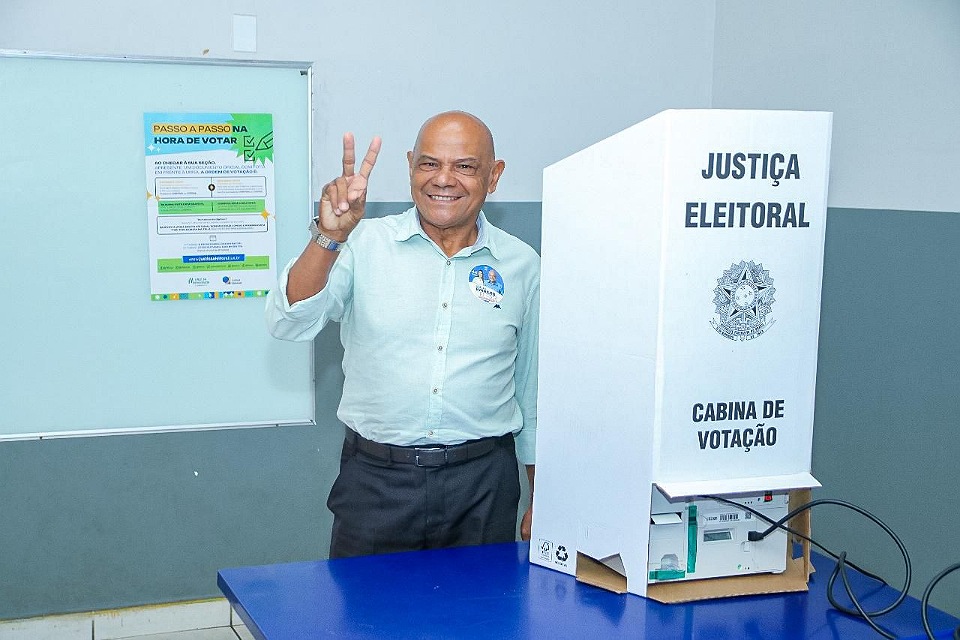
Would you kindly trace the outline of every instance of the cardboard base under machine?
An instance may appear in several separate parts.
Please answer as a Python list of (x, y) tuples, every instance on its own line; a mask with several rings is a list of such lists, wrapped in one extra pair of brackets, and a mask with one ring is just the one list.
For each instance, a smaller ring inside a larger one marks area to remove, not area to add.
[[(810, 542), (797, 537), (789, 546), (785, 572), (777, 574), (772, 573), (650, 584), (647, 589), (647, 597), (662, 603), (669, 604), (738, 596), (807, 591), (809, 576), (814, 572), (810, 559)], [(603, 563), (584, 554), (577, 553), (576, 577), (578, 581), (621, 594), (627, 593), (627, 578)], [(805, 510), (787, 523), (794, 530), (809, 537), (811, 529), (810, 512)], [(791, 510), (811, 500), (811, 490), (791, 491), (790, 502)], [(799, 545), (799, 554), (795, 551)]]

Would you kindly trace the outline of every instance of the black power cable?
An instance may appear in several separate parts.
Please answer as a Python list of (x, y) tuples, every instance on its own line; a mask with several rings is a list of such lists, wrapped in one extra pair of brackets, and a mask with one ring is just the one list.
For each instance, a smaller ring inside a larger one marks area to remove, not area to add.
[[(840, 555), (836, 553), (804, 534), (782, 523), (778, 524), (772, 519), (761, 512), (750, 507), (734, 501), (717, 496), (704, 495), (700, 497), (724, 503), (748, 511), (760, 519), (812, 544), (829, 556), (835, 560), (839, 560)], [(884, 585), (888, 584), (885, 579), (847, 560), (846, 564), (852, 567), (861, 573), (878, 581)], [(749, 536), (750, 541), (758, 541), (770, 533), (765, 531), (762, 535), (758, 532), (750, 532)]]
[[(935, 636), (929, 625), (928, 614), (928, 609), (930, 596), (933, 589), (938, 582), (947, 575), (952, 572), (960, 569), (960, 562), (948, 567), (935, 576), (927, 586), (921, 598), (921, 617), (924, 630), (930, 640), (934, 640)], [(954, 631), (953, 636), (954, 640), (960, 640), (960, 625)]]
[[(841, 552), (840, 557), (828, 581), (827, 588), (828, 599), (834, 607), (846, 614), (848, 612), (837, 604), (832, 594), (833, 590), (833, 586), (838, 575), (840, 575), (848, 596), (855, 607), (858, 615), (864, 619), (875, 631), (889, 640), (896, 640), (896, 636), (882, 628), (874, 622), (873, 617), (883, 614), (866, 612), (854, 594), (846, 572), (846, 552)], [(899, 602), (892, 606), (897, 606)]]
[[(702, 496), (708, 499), (716, 500), (749, 511), (771, 525), (768, 529), (762, 532), (749, 532), (748, 541), (760, 541), (777, 529), (782, 529), (806, 540), (837, 560), (837, 564), (827, 584), (827, 595), (831, 605), (840, 612), (850, 616), (863, 618), (872, 628), (885, 637), (894, 640), (895, 636), (879, 627), (872, 618), (889, 613), (902, 603), (907, 596), (912, 576), (912, 568), (909, 555), (904, 544), (892, 529), (875, 516), (864, 509), (846, 501), (830, 499), (819, 499), (797, 507), (779, 520), (775, 521), (759, 512), (739, 503), (716, 496)], [(863, 515), (878, 525), (894, 540), (902, 555), (905, 565), (905, 579), (904, 584), (897, 597), (890, 605), (876, 611), (868, 612), (861, 605), (852, 590), (846, 574), (846, 565), (852, 566), (862, 573), (877, 578), (873, 575), (846, 561), (846, 552), (836, 554), (814, 540), (786, 526), (785, 523), (804, 511), (823, 504), (830, 504), (845, 507)], [(837, 602), (833, 594), (833, 587), (838, 576), (841, 578), (849, 597), (855, 608), (851, 609)]]

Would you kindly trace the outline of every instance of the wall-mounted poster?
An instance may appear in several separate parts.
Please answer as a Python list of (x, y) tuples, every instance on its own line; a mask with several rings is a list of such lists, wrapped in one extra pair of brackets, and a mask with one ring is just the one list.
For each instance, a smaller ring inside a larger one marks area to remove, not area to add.
[(147, 212), (149, 231), (150, 296), (153, 301), (263, 297), (276, 281), (275, 199), (273, 152), (273, 121), (272, 114), (245, 113), (144, 113)]

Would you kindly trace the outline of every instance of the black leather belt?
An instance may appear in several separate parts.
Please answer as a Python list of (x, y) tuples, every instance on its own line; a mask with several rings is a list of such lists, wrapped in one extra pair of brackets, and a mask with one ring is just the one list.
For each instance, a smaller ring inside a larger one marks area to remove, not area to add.
[(452, 445), (412, 446), (401, 446), (378, 443), (362, 437), (351, 429), (346, 428), (346, 441), (365, 454), (379, 460), (414, 465), (421, 467), (440, 467), (465, 462), (489, 454), (501, 442), (513, 441), (513, 433), (497, 437), (489, 437)]

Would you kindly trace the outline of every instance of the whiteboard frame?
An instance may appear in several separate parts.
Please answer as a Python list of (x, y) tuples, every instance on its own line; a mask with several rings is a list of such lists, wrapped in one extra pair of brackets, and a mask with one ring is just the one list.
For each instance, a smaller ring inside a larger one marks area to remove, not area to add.
[[(308, 197), (307, 210), (311, 211), (315, 204), (313, 193), (313, 63), (307, 61), (177, 57), (133, 55), (101, 55), (0, 48), (0, 59), (54, 59), (78, 61), (129, 63), (151, 63), (171, 65), (298, 69), (306, 77), (307, 128), (308, 175), (306, 176)], [(233, 429), (268, 428), (284, 426), (316, 426), (316, 404), (314, 400), (313, 418), (305, 421), (297, 420), (252, 422), (230, 422), (203, 424), (99, 429), (63, 430), (54, 431), (0, 434), (0, 442), (95, 437), (121, 435), (135, 435), (192, 432)], [(311, 353), (310, 376), (315, 384), (315, 344), (311, 341)]]

